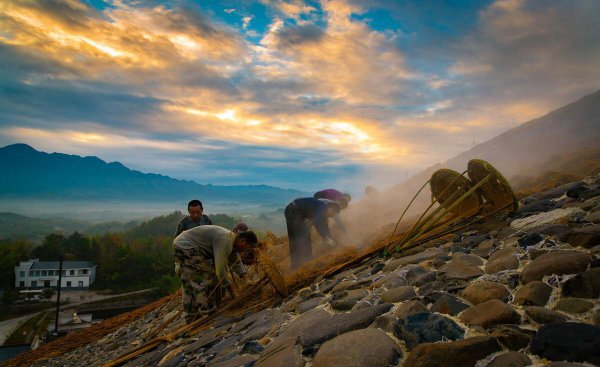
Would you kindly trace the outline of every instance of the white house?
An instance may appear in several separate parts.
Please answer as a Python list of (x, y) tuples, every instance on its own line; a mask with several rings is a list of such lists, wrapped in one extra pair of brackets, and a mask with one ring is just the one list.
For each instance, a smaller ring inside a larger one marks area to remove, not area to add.
[[(20, 262), (19, 266), (15, 266), (15, 288), (38, 288), (57, 287), (59, 276), (59, 267), (60, 265), (58, 261), (40, 261), (36, 259)], [(95, 282), (96, 274), (96, 265), (88, 261), (63, 261), (62, 281), (61, 288), (80, 289), (85, 289)]]

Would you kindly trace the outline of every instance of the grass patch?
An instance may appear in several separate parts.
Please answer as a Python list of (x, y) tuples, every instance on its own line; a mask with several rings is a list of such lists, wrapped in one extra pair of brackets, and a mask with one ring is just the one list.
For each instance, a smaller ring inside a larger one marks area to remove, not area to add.
[(39, 334), (45, 332), (49, 324), (53, 321), (52, 312), (48, 311), (46, 312), (41, 312), (27, 321), (11, 334), (5, 342), (5, 345), (10, 345), (23, 344), (30, 343), (34, 335)]

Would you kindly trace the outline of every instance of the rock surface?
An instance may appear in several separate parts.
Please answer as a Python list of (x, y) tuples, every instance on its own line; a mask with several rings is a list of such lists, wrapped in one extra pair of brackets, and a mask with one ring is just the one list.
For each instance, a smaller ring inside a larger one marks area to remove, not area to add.
[(584, 252), (568, 250), (554, 251), (538, 257), (529, 264), (524, 267), (522, 274), (522, 283), (527, 283), (536, 280), (541, 280), (544, 276), (554, 274), (558, 275), (569, 274), (577, 274), (585, 271), (590, 263), (592, 259), (590, 255)]
[(596, 298), (600, 297), (600, 268), (593, 268), (574, 277), (568, 280), (563, 284), (562, 291), (563, 296), (568, 297), (591, 298)]
[(515, 295), (514, 303), (518, 305), (523, 305), (544, 306), (548, 301), (552, 292), (552, 287), (543, 282), (539, 281), (532, 281), (522, 287), (518, 289)]
[(473, 283), (462, 291), (462, 296), (473, 304), (477, 304), (489, 301), (490, 300), (495, 299), (503, 301), (507, 300), (510, 295), (510, 293), (506, 287), (498, 283), (486, 281)]
[(408, 348), (411, 349), (420, 344), (437, 342), (445, 339), (450, 340), (462, 339), (464, 334), (464, 330), (449, 318), (434, 313), (424, 312), (408, 316), (398, 321), (398, 328), (397, 337), (405, 341)]
[(553, 323), (541, 327), (534, 337), (531, 343), (531, 352), (535, 354), (550, 360), (557, 361), (589, 362), (596, 364), (600, 364), (600, 327), (579, 323)]
[(411, 315), (424, 312), (430, 312), (427, 308), (423, 303), (418, 300), (408, 301), (403, 303), (398, 307), (394, 313), (395, 316), (399, 318), (404, 318)]
[(558, 322), (564, 322), (569, 318), (563, 314), (543, 307), (537, 306), (531, 306), (525, 308), (525, 315), (535, 322), (539, 324), (546, 324)]
[(376, 367), (384, 367), (395, 364), (398, 360), (402, 353), (398, 345), (386, 334), (382, 331), (377, 329), (362, 329), (343, 334), (332, 339), (326, 342), (320, 347), (313, 360), (312, 366), (317, 367), (342, 366), (353, 367), (371, 366)]
[(502, 350), (495, 338), (480, 336), (452, 342), (442, 343), (428, 343), (419, 345), (410, 353), (403, 366), (406, 367), (428, 367), (451, 366), (457, 366), (472, 367), (480, 360), (497, 351)]
[(460, 314), (460, 320), (467, 325), (474, 325), (486, 328), (499, 324), (515, 324), (520, 323), (520, 316), (511, 306), (499, 300), (494, 299), (471, 307)]
[(401, 287), (394, 288), (384, 292), (381, 296), (381, 300), (384, 302), (391, 303), (403, 302), (404, 301), (409, 300), (417, 296), (415, 291), (412, 286), (403, 286)]
[(527, 356), (521, 353), (515, 352), (508, 352), (495, 357), (490, 363), (485, 366), (488, 367), (522, 367), (530, 365), (532, 363), (531, 359)]

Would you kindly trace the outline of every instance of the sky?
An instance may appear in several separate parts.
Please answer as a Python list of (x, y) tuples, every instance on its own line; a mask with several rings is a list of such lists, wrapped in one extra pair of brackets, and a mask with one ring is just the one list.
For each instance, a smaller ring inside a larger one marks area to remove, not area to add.
[(244, 1), (0, 0), (0, 146), (24, 142), (42, 151), (97, 156), (107, 161), (118, 161), (133, 169), (214, 184), (264, 184), (307, 190), (335, 187), (358, 192), (367, 184), (388, 187), (427, 167), (450, 158), (513, 127), (600, 89), (600, 0), (559, 1), (537, 0), (459, 1), (303, 0)]

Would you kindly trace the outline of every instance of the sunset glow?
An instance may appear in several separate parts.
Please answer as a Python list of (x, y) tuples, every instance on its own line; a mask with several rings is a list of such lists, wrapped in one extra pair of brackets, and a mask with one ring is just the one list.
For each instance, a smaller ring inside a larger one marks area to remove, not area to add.
[[(97, 156), (109, 161), (117, 160), (135, 169), (216, 184), (268, 183), (289, 187), (332, 185), (358, 175), (357, 186), (370, 182), (375, 171), (414, 172), (471, 148), (474, 141), (483, 141), (598, 88), (600, 57), (600, 4), (595, 1), (543, 3), (529, 0), (485, 1), (451, 8), (446, 2), (419, 8), (419, 2), (340, 0), (304, 1), (228, 1), (226, 5), (214, 1), (136, 2), (124, 0), (47, 2), (32, 0), (19, 0), (0, 3), (0, 56), (3, 71), (0, 80), (0, 143), (24, 142), (43, 150)], [(222, 174), (224, 166), (239, 174)]]

